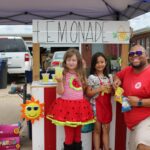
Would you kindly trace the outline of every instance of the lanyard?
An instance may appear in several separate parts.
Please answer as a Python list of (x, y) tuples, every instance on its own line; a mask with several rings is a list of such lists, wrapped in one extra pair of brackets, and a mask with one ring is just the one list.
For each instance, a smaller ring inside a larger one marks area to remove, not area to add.
[[(96, 74), (99, 80), (100, 84), (100, 85), (104, 85), (104, 84), (98, 75)], [(108, 78), (109, 79), (108, 84), (110, 84), (110, 79)]]

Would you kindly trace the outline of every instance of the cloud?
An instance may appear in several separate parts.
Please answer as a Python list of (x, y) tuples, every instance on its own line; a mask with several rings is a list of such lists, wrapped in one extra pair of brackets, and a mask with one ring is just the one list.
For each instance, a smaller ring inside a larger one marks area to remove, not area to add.
[(30, 25), (1, 25), (0, 28), (0, 34), (8, 34), (6, 35), (11, 34), (32, 34), (32, 26)]
[(149, 20), (150, 16), (150, 12), (148, 13), (147, 13), (137, 17), (130, 20), (129, 19), (130, 23), (130, 24), (134, 31), (148, 27), (150, 27), (150, 18)]

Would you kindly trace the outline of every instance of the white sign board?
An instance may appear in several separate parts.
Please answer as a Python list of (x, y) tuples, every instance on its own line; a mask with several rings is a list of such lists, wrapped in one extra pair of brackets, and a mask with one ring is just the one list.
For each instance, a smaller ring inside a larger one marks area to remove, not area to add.
[(116, 43), (125, 44), (129, 43), (130, 35), (130, 31), (129, 22), (127, 21), (96, 21), (98, 20), (92, 21), (74, 20), (70, 21), (66, 20), (33, 20), (33, 43), (61, 43), (89, 43)]

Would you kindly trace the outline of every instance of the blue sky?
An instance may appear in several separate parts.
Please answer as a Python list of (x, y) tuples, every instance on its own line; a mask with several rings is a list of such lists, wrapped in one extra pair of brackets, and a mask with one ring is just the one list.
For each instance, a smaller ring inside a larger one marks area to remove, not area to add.
[[(18, 25), (16, 29), (16, 26), (14, 25), (10, 26), (12, 25), (4, 26), (6, 25), (1, 25), (0, 28), (0, 34), (32, 34), (32, 26), (30, 25)], [(134, 31), (145, 28), (150, 28), (150, 12), (145, 14), (130, 20), (130, 24)]]

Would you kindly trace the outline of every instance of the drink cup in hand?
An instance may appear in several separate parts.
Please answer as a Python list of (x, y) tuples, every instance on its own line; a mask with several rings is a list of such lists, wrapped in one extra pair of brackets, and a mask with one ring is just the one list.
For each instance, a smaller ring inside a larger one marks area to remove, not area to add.
[(50, 75), (52, 76), (52, 81), (55, 82), (56, 82), (55, 75), (55, 74)]
[(62, 76), (63, 68), (61, 67), (56, 67), (55, 70), (55, 77), (58, 78), (62, 78)]

